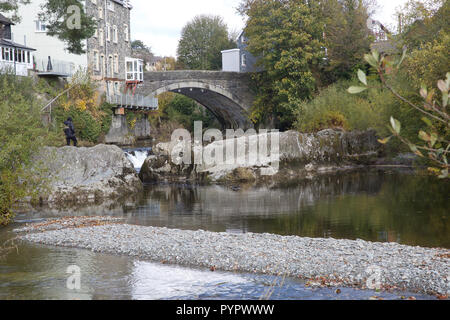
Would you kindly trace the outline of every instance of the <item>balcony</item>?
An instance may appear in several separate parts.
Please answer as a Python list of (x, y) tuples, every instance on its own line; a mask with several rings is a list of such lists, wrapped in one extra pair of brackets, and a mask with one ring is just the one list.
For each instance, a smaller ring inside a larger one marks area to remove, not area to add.
[(114, 105), (119, 108), (122, 108), (130, 110), (153, 111), (158, 109), (158, 99), (154, 97), (150, 97), (141, 95), (134, 95), (122, 94), (120, 95), (109, 95), (107, 98), (107, 102)]
[(63, 78), (71, 77), (75, 74), (76, 70), (75, 64), (71, 62), (52, 59), (50, 59), (50, 64), (48, 59), (44, 60), (45, 59), (36, 59), (36, 66), (35, 66), (39, 76), (48, 77), (56, 76), (57, 77), (65, 77)]

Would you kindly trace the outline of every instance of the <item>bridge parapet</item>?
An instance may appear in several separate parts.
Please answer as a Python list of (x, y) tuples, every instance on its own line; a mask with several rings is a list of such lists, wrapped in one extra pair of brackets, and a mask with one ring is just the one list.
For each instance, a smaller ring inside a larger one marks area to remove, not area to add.
[(234, 127), (247, 128), (252, 126), (248, 116), (248, 113), (254, 101), (254, 94), (251, 89), (251, 73), (244, 73), (213, 71), (181, 70), (176, 71), (148, 72), (144, 73), (144, 84), (136, 91), (141, 94), (149, 96), (156, 96), (167, 91), (183, 94), (195, 100), (213, 112), (220, 121), (227, 127)]

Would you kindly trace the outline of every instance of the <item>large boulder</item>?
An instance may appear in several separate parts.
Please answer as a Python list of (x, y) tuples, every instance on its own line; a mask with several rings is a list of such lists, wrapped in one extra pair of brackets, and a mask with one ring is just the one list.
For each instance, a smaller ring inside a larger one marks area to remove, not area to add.
[[(279, 154), (280, 170), (292, 170), (304, 172), (312, 172), (320, 168), (332, 168), (374, 164), (382, 151), (382, 145), (378, 143), (376, 132), (372, 130), (361, 132), (347, 132), (336, 130), (325, 130), (317, 133), (302, 133), (295, 131), (283, 132), (279, 134)], [(260, 159), (255, 163), (248, 163), (250, 149), (254, 149), (258, 144), (258, 140), (262, 135), (251, 136), (213, 142), (203, 147), (203, 154), (214, 154), (216, 150), (226, 150), (229, 144), (245, 146), (246, 154), (236, 155), (234, 163), (228, 163), (193, 165), (177, 165), (179, 158), (178, 154), (183, 155), (183, 152), (179, 152), (176, 148), (180, 148), (180, 143), (165, 143), (157, 146), (155, 155), (147, 159), (142, 169), (140, 177), (145, 182), (153, 182), (170, 179), (190, 179), (197, 180), (207, 178), (214, 181), (251, 181), (262, 175), (274, 174), (278, 172), (271, 165), (273, 158), (268, 157)], [(272, 144), (272, 133), (266, 136), (268, 145)], [(185, 142), (191, 147), (191, 141)], [(247, 170), (239, 170), (244, 167)], [(192, 147), (193, 151), (196, 147)]]
[(82, 148), (68, 147), (56, 148), (46, 147), (39, 153), (35, 159), (36, 165), (44, 169), (50, 179), (46, 187), (48, 190), (41, 197), (44, 202), (55, 203), (96, 201), (104, 199), (118, 198), (126, 194), (140, 192), (143, 187), (132, 164), (127, 158), (124, 153), (119, 147), (110, 145), (98, 145), (91, 148)]

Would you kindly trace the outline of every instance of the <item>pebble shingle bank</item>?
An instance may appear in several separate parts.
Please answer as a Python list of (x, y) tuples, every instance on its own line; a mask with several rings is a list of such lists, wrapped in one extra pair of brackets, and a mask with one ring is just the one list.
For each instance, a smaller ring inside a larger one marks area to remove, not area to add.
[(62, 227), (58, 230), (33, 230), (38, 232), (21, 235), (22, 240), (48, 245), (80, 248), (104, 253), (125, 255), (158, 262), (210, 268), (215, 270), (253, 272), (309, 279), (312, 285), (342, 285), (363, 288), (399, 289), (431, 294), (450, 295), (450, 251), (445, 249), (434, 249), (401, 245), (394, 243), (377, 243), (358, 240), (315, 239), (269, 234), (235, 234), (180, 230), (120, 224), (98, 225), (74, 228)]

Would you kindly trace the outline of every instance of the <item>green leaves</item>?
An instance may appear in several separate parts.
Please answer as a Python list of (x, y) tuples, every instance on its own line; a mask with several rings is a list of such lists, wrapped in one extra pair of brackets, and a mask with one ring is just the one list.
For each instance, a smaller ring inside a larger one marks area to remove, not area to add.
[(361, 82), (365, 85), (364, 87), (356, 86), (351, 86), (347, 91), (351, 94), (357, 94), (362, 92), (368, 89), (367, 84), (367, 79), (366, 75), (363, 71), (359, 69), (357, 74), (360, 81)]
[(401, 130), (401, 123), (397, 120), (391, 116), (390, 121), (392, 128), (396, 134), (400, 134)]
[(351, 86), (347, 91), (351, 94), (357, 94), (362, 92), (368, 89), (367, 87), (363, 87)]
[(359, 69), (357, 75), (358, 75), (358, 79), (364, 84), (367, 86), (367, 80), (366, 75), (363, 71)]

